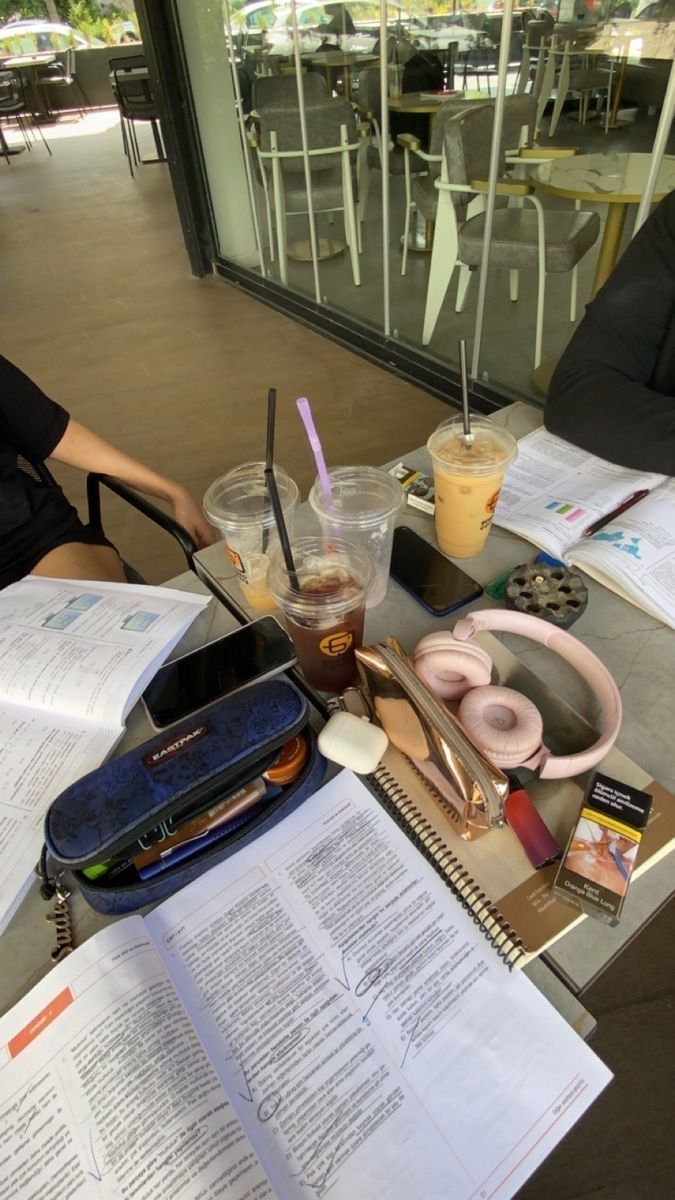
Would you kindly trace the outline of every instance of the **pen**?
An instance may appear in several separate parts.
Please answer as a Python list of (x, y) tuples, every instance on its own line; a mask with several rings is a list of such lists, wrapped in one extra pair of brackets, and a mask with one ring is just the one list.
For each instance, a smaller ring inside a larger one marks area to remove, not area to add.
[(583, 537), (590, 537), (645, 497), (649, 495), (649, 489), (642, 489), (633, 494), (612, 512), (600, 518), (590, 525), (584, 532)]

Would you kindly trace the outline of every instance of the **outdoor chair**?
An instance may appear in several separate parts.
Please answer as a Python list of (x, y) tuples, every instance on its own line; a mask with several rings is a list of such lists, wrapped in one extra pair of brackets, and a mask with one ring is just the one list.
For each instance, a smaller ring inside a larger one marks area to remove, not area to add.
[(65, 51), (63, 61), (56, 60), (39, 68), (36, 76), (38, 84), (42, 90), (47, 110), (52, 116), (52, 110), (50, 102), (50, 91), (54, 88), (71, 89), (77, 102), (77, 110), (83, 119), (84, 109), (89, 107), (89, 102), (77, 78), (76, 51), (71, 48)]
[[(151, 90), (146, 61), (142, 54), (109, 59), (109, 68), (112, 75), (113, 92), (119, 109), (123, 147), (133, 179), (134, 175), (133, 167), (143, 163), (166, 162), (159, 124), (159, 114)], [(157, 158), (143, 158), (140, 153), (135, 126), (137, 122), (150, 124), (157, 152)]]
[[(425, 345), (430, 342), (455, 266), (460, 266), (456, 311), (462, 311), (471, 277), (482, 263), (485, 222), (485, 195), (487, 191), (494, 112), (491, 106), (481, 105), (460, 113), (446, 122), (441, 176), (436, 181), (439, 197), (430, 268), (422, 340)], [(537, 271), (537, 294), (534, 369), (541, 363), (546, 273), (571, 272), (599, 238), (600, 222), (597, 213), (544, 209), (532, 186), (525, 180), (503, 179), (497, 185), (497, 196), (522, 201), (522, 207), (496, 208), (490, 250), (490, 265), (511, 271), (532, 270)]]
[(546, 52), (546, 61), (538, 104), (537, 125), (539, 130), (546, 106), (555, 91), (555, 99), (548, 136), (552, 137), (555, 133), (564, 104), (569, 94), (573, 93), (579, 96), (578, 120), (581, 124), (586, 122), (591, 94), (605, 92), (605, 134), (609, 129), (614, 63), (610, 58), (608, 70), (598, 65), (598, 56), (575, 52), (573, 41), (553, 36)]
[[(32, 149), (31, 141), (37, 141), (36, 130), (39, 135), (49, 155), (52, 156), (52, 152), (39, 123), (35, 121), (26, 100), (21, 78), (12, 68), (0, 69), (0, 123), (7, 123), (14, 121), (22, 136), (27, 151)], [(0, 140), (0, 152), (10, 166), (11, 158), (4, 136)]]
[[(354, 195), (353, 163), (359, 146), (356, 117), (352, 106), (343, 98), (331, 98), (304, 105), (312, 195), (313, 213), (343, 212), (346, 239), (350, 254), (354, 285), (360, 285), (359, 247)], [(256, 147), (261, 171), (271, 240), (271, 207), (274, 211), (280, 277), (283, 284), (287, 284), (287, 218), (296, 215), (305, 215), (309, 212), (299, 108), (297, 104), (291, 105), (265, 105), (260, 112), (260, 140)], [(267, 172), (271, 175), (271, 191), (267, 181)]]
[[(358, 221), (361, 226), (366, 219), (371, 173), (374, 170), (382, 172), (381, 95), (380, 67), (362, 69), (358, 77), (358, 112), (362, 125), (362, 135), (357, 156), (358, 201)], [(390, 139), (388, 163), (390, 176), (401, 178), (405, 173), (404, 155), (403, 150)], [(411, 167), (413, 173), (423, 172), (427, 167), (421, 163)]]
[[(270, 104), (295, 104), (298, 99), (297, 80), (295, 76), (264, 76), (256, 79), (253, 84), (252, 99), (253, 112), (257, 114), (264, 107)], [(310, 72), (303, 75), (302, 84), (305, 101), (318, 101), (328, 98), (328, 89), (324, 76), (317, 72)]]
[[(174, 537), (184, 554), (188, 568), (196, 572), (194, 556), (199, 548), (188, 532), (173, 518), (145, 497), (114, 477), (96, 473), (89, 473), (86, 480), (88, 513), (81, 520), (98, 533), (104, 533), (101, 506), (101, 488), (108, 489), (159, 527)], [(23, 456), (17, 455), (17, 467), (33, 479), (46, 486), (55, 486), (56, 482), (47, 465), (41, 461), (30, 462)], [(124, 572), (129, 583), (145, 583), (144, 577), (137, 570), (122, 559)]]
[[(405, 183), (405, 216), (401, 275), (406, 275), (411, 223), (415, 212), (421, 213), (428, 222), (435, 222), (439, 195), (436, 182), (441, 173), (445, 127), (447, 121), (469, 108), (474, 110), (482, 104), (478, 101), (468, 102), (460, 97), (448, 99), (440, 106), (433, 125), (430, 150), (427, 154), (415, 139), (405, 135), (399, 137), (399, 144), (403, 150)], [(504, 117), (502, 131), (502, 143), (505, 153), (530, 143), (532, 139), (536, 105), (531, 97), (511, 96), (505, 98)], [(494, 102), (487, 99), (484, 103), (494, 112)]]
[(543, 80), (544, 69), (546, 64), (546, 50), (551, 28), (548, 22), (537, 18), (528, 20), (526, 25), (522, 49), (521, 61), (516, 90), (520, 95), (529, 89), (529, 93), (538, 98), (540, 94)]

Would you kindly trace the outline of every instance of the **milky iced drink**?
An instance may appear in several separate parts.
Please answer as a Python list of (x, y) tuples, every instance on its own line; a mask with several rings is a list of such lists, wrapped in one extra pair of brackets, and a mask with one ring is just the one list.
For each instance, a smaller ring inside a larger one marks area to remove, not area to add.
[(491, 524), (505, 471), (516, 452), (516, 442), (510, 433), (482, 417), (473, 416), (471, 422), (471, 438), (465, 438), (461, 416), (444, 422), (430, 436), (427, 446), (433, 462), (435, 495), (435, 520), (438, 545), (444, 553), (457, 558), (472, 557), (483, 549)]

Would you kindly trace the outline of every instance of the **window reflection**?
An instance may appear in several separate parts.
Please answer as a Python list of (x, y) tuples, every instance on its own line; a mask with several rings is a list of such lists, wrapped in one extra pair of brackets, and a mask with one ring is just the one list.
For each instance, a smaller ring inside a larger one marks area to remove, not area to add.
[[(344, 0), (329, 4), (223, 0), (223, 22), (233, 33), (226, 57), (234, 86), (233, 104), (248, 172), (239, 171), (239, 202), (256, 216), (258, 271), (286, 287), (454, 368), (459, 337), (473, 344), (478, 324), (483, 326), (477, 374), (508, 393), (543, 399), (547, 376), (588, 304), (627, 244), (646, 182), (674, 49), (674, 0), (645, 5), (631, 0), (558, 0), (512, 6), (503, 0), (413, 0), (385, 5)], [(486, 258), (483, 242), (490, 173), (499, 175), (492, 242)], [(673, 160), (667, 155), (654, 182), (656, 197), (675, 186)], [(485, 303), (476, 282), (486, 261)], [(191, 74), (203, 69), (197, 52), (189, 55)], [(503, 131), (498, 143), (493, 137), (496, 112)]]

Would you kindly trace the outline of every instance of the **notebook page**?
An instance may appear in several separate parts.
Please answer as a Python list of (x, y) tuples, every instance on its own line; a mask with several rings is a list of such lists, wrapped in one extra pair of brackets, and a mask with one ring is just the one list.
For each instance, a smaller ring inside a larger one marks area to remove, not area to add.
[(386, 1195), (389, 1200), (510, 1197), (606, 1085), (611, 1074), (525, 977), (509, 970), (432, 869), (354, 775), (344, 771), (275, 828), (163, 904), (145, 920), (278, 1195), (290, 1199), (329, 1192), (338, 1200)]
[(494, 523), (522, 536), (560, 559), (583, 536), (584, 530), (600, 517), (610, 512), (639, 489), (652, 489), (665, 480), (663, 475), (639, 472), (607, 462), (550, 433), (542, 427), (519, 441), (517, 457), (508, 468), (494, 516)]
[(0, 593), (0, 696), (7, 701), (51, 713), (63, 713), (104, 724), (122, 726), (124, 717), (147, 681), (210, 599), (204, 596), (170, 589), (110, 583), (43, 579), (29, 576)]
[(34, 870), (42, 849), (44, 816), (51, 801), (70, 784), (101, 764), (122, 736), (121, 726), (109, 728), (71, 717), (32, 712), (12, 705), (3, 705), (0, 709), (0, 776), (3, 785), (0, 797), (0, 933), (2, 932), (32, 883), (37, 887)]
[(647, 497), (572, 550), (570, 557), (572, 562), (581, 566), (591, 575), (675, 629), (675, 479), (668, 479)]

